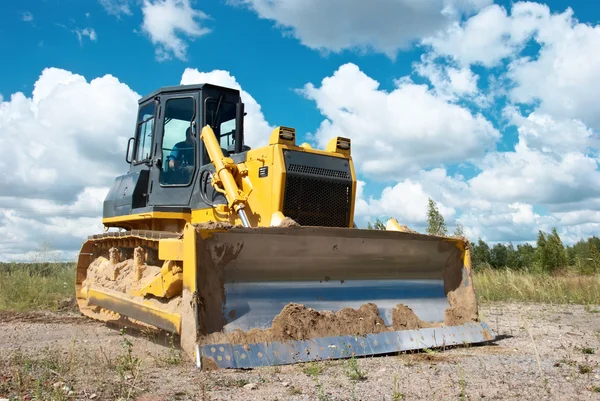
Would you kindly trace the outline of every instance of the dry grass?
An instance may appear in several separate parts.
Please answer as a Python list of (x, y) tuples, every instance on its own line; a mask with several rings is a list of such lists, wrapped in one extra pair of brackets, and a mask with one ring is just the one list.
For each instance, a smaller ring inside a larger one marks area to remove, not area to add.
[(485, 269), (474, 274), (474, 284), (479, 298), (488, 301), (527, 301), (549, 303), (570, 303), (588, 305), (600, 305), (600, 275), (577, 275), (566, 273), (552, 275), (548, 274), (541, 274), (510, 270), (501, 270)]

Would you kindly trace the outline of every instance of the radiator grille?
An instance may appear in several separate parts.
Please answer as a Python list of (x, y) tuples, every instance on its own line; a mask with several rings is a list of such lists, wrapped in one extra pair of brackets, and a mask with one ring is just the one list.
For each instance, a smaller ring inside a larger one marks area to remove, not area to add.
[[(287, 176), (284, 197), (283, 214), (291, 218), (303, 226), (348, 227), (350, 220), (351, 194), (352, 181), (345, 181), (328, 179), (326, 174), (321, 178), (293, 174), (290, 169)], [(306, 167), (310, 169), (327, 170), (313, 167)], [(335, 170), (328, 170), (329, 171), (340, 172)]]
[(338, 178), (351, 179), (350, 173), (346, 171), (329, 169), (325, 168), (294, 164), (290, 164), (288, 167), (288, 172), (293, 172), (307, 174), (322, 176)]

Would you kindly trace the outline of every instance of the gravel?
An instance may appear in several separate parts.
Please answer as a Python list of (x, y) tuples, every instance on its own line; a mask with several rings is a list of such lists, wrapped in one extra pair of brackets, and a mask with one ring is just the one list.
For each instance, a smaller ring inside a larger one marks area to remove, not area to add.
[[(600, 308), (596, 306), (501, 303), (479, 305), (481, 316), (498, 336), (494, 342), (481, 346), (470, 346), (390, 356), (243, 370), (198, 371), (192, 361), (177, 359), (179, 351), (170, 346), (170, 339), (153, 334), (131, 333), (125, 337), (132, 343), (133, 355), (141, 360), (139, 371), (118, 375), (118, 355), (124, 355), (123, 340), (118, 329), (74, 315), (43, 313), (13, 314), (0, 311), (0, 398), (7, 398), (16, 391), (13, 384), (17, 369), (25, 364), (23, 355), (29, 360), (37, 360), (42, 367), (48, 351), (58, 352), (72, 369), (62, 369), (52, 383), (63, 382), (73, 391), (73, 399), (112, 399), (121, 390), (131, 391), (138, 400), (178, 399), (221, 400), (447, 400), (452, 399), (485, 400), (600, 400)], [(18, 350), (21, 356), (18, 360), (13, 357)]]

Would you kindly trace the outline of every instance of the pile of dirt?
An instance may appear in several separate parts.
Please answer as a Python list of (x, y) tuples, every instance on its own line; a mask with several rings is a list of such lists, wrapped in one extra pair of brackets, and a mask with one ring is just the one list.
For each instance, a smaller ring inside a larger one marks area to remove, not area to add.
[(278, 226), (279, 227), (298, 227), (301, 225), (292, 219), (288, 217), (285, 217)]
[(424, 321), (417, 317), (417, 315), (408, 307), (399, 303), (392, 311), (392, 315), (393, 327), (394, 330), (409, 330), (425, 328), (434, 327), (434, 325), (430, 323)]
[(430, 323), (422, 320), (408, 307), (399, 303), (392, 311), (392, 326), (388, 328), (379, 314), (377, 306), (372, 303), (363, 304), (358, 310), (351, 308), (345, 308), (337, 312), (326, 311), (320, 312), (312, 308), (306, 308), (303, 304), (289, 303), (282, 310), (273, 320), (272, 327), (265, 330), (253, 329), (247, 332), (236, 330), (227, 334), (220, 332), (207, 335), (200, 340), (204, 344), (226, 342), (236, 344), (243, 344), (274, 341), (283, 342), (291, 340), (305, 340), (317, 337), (352, 335), (363, 335), (388, 331), (405, 330), (412, 330), (424, 328), (439, 327), (446, 325), (458, 325), (470, 321), (476, 320), (477, 315), (472, 315), (471, 304), (453, 308), (449, 308), (446, 312), (446, 322), (442, 323)]
[(157, 276), (160, 272), (162, 267), (144, 264), (141, 270), (142, 275), (140, 281), (137, 280), (133, 259), (129, 259), (113, 264), (107, 258), (100, 256), (92, 262), (87, 270), (87, 274), (86, 279), (82, 282), (82, 286), (98, 287), (113, 290), (118, 292), (127, 293), (132, 289), (142, 287)]
[(228, 230), (235, 227), (234, 225), (228, 222), (222, 222), (208, 221), (210, 222), (200, 223), (194, 224), (194, 228), (195, 226), (197, 232), (203, 230)]
[(445, 314), (445, 320), (444, 322), (446, 326), (450, 326), (461, 325), (470, 322), (476, 321), (478, 318), (478, 308), (472, 285), (468, 287), (462, 286), (448, 293), (448, 299), (451, 307), (446, 309)]

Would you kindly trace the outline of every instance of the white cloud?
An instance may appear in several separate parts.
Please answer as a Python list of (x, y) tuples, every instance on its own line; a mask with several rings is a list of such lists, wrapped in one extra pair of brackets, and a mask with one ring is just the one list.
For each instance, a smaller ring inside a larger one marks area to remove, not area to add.
[(118, 18), (120, 18), (122, 14), (127, 15), (133, 15), (129, 5), (130, 0), (98, 0), (101, 5), (105, 10), (108, 14), (116, 16)]
[(28, 11), (24, 11), (26, 12), (23, 12), (21, 18), (22, 16), (22, 21), (26, 22), (30, 22), (34, 20), (32, 13)]
[(511, 57), (524, 48), (524, 42), (531, 38), (540, 21), (549, 17), (549, 7), (535, 3), (517, 3), (513, 6), (511, 15), (509, 17), (505, 8), (495, 4), (485, 8), (465, 22), (455, 21), (449, 28), (424, 39), (422, 43), (430, 46), (437, 55), (449, 57), (457, 61), (463, 66), (474, 64), (480, 64), (487, 67), (495, 66), (503, 59)]
[[(547, 5), (531, 2), (517, 2), (512, 5), (510, 16), (505, 8), (495, 4), (485, 8), (465, 22), (455, 21), (451, 27), (428, 37), (421, 42), (432, 51), (427, 56), (430, 63), (438, 57), (446, 58), (464, 68), (477, 64), (490, 68), (500, 66), (504, 60), (510, 64), (500, 77), (493, 73), (493, 79), (505, 80), (506, 86), (499, 95), (508, 95), (509, 100), (516, 103), (535, 104), (539, 111), (549, 114), (558, 119), (575, 118), (593, 128), (600, 129), (600, 116), (594, 107), (596, 95), (600, 90), (600, 53), (596, 51), (600, 44), (600, 25), (581, 23), (574, 18), (574, 12), (570, 7), (562, 12), (552, 13)], [(522, 55), (526, 47), (534, 42), (539, 48), (539, 52)], [(439, 65), (429, 69), (443, 68)]]
[(261, 110), (261, 106), (258, 103), (248, 92), (244, 91), (240, 85), (236, 80), (228, 71), (220, 70), (214, 70), (210, 72), (200, 72), (196, 69), (186, 68), (182, 76), (180, 84), (184, 85), (191, 84), (209, 83), (240, 90), (243, 103), (244, 101), (246, 115), (244, 123), (244, 142), (251, 147), (255, 147), (264, 146), (267, 142), (271, 132), (275, 127), (268, 124)]
[(597, 140), (589, 129), (577, 121), (557, 121), (550, 116), (532, 112), (528, 118), (518, 116), (513, 119), (518, 124), (519, 140), (513, 151), (489, 153), (478, 164), (483, 171), (469, 182), (481, 194), (491, 200), (506, 201), (521, 201), (546, 204), (570, 202), (600, 196), (600, 171), (598, 171), (598, 159), (588, 153), (592, 146), (597, 146)]
[(572, 10), (568, 9), (565, 13), (557, 14), (540, 21), (536, 41), (542, 46), (536, 58), (523, 57), (513, 62), (509, 67), (507, 75), (517, 85), (510, 91), (510, 100), (522, 103), (539, 102), (538, 111), (550, 114), (556, 118), (576, 118), (595, 128), (600, 130), (600, 116), (596, 108), (597, 95), (600, 90), (600, 54), (597, 50), (600, 46), (600, 25), (592, 26), (574, 21)]
[(247, 5), (255, 11), (260, 18), (274, 21), (276, 25), (297, 38), (304, 45), (314, 49), (337, 52), (347, 49), (372, 49), (393, 58), (398, 50), (405, 49), (421, 37), (430, 35), (466, 13), (471, 13), (491, 3), (493, 0), (433, 0), (423, 1), (401, 0), (334, 0), (330, 1), (310, 0), (229, 0), (230, 3)]
[(315, 135), (319, 146), (324, 147), (333, 136), (346, 136), (352, 139), (353, 155), (359, 171), (375, 179), (387, 179), (404, 177), (423, 168), (435, 167), (445, 163), (453, 163), (481, 157), (487, 149), (492, 149), (500, 135), (482, 115), (473, 115), (468, 109), (447, 102), (429, 91), (426, 85), (417, 85), (406, 79), (397, 80), (395, 89), (388, 93), (380, 89), (377, 82), (363, 73), (356, 65), (350, 63), (342, 66), (331, 76), (323, 79), (319, 88), (311, 84), (305, 85), (303, 92), (306, 97), (315, 101), (318, 108), (327, 119), (322, 122)]
[(88, 81), (82, 76), (61, 69), (49, 68), (44, 70), (36, 83), (31, 98), (18, 91), (0, 103), (0, 169), (8, 173), (0, 176), (0, 235), (7, 240), (0, 245), (0, 259), (16, 257), (38, 247), (44, 242), (54, 242), (60, 250), (76, 251), (87, 235), (101, 229), (101, 205), (107, 190), (116, 176), (128, 169), (123, 157), (127, 139), (132, 135), (131, 123), (136, 119), (138, 94), (112, 76), (108, 75)]
[(208, 34), (211, 30), (201, 25), (200, 21), (209, 18), (204, 12), (192, 8), (190, 4), (190, 0), (144, 0), (142, 8), (143, 18), (142, 29), (150, 38), (152, 42), (156, 47), (155, 52), (157, 61), (163, 61), (169, 59), (173, 56), (183, 61), (187, 61), (187, 49), (188, 45), (186, 41), (179, 36), (182, 34), (187, 36), (190, 40)]
[(421, 58), (422, 61), (413, 65), (416, 74), (428, 79), (433, 87), (433, 93), (442, 100), (453, 102), (462, 99), (471, 99), (481, 105), (485, 104), (486, 98), (478, 91), (478, 82), (480, 77), (472, 72), (470, 68), (461, 67), (457, 68), (446, 64), (436, 63), (434, 57), (430, 54), (424, 54)]
[(86, 36), (92, 41), (97, 41), (97, 35), (94, 29), (87, 27), (89, 28), (85, 28), (82, 30), (77, 28), (74, 32), (75, 32), (78, 38), (80, 44), (82, 44), (83, 37)]
[[(422, 182), (414, 181), (411, 179), (406, 179), (393, 186), (386, 187), (378, 198), (369, 198), (367, 202), (368, 209), (358, 210), (356, 214), (362, 217), (374, 218), (382, 216), (391, 217), (395, 217), (401, 224), (405, 224), (409, 226), (419, 225), (423, 224), (427, 211), (428, 198), (431, 196), (424, 187)], [(444, 216), (444, 218), (452, 219), (457, 211), (454, 208), (446, 206), (443, 202), (437, 202), (437, 207)]]

